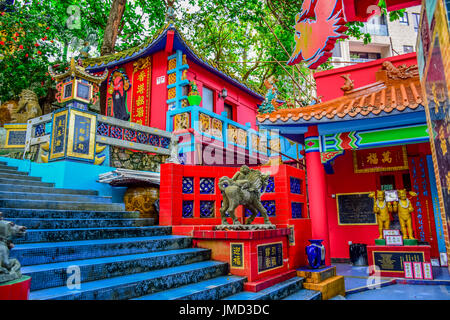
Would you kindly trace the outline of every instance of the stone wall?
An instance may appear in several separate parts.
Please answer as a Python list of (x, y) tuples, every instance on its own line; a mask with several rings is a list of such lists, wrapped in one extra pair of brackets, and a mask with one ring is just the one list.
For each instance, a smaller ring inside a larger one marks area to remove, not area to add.
[(126, 149), (110, 146), (110, 166), (117, 168), (121, 168), (125, 169), (145, 171), (160, 172), (160, 164), (165, 162), (166, 156), (145, 153), (143, 152), (134, 152)]

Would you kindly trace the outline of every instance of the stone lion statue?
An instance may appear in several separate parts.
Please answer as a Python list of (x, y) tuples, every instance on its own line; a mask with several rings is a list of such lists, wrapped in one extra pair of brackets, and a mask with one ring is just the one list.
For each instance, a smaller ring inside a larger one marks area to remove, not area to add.
[(264, 224), (271, 225), (267, 212), (261, 202), (261, 190), (263, 190), (267, 187), (270, 174), (264, 174), (260, 171), (251, 169), (246, 166), (242, 166), (240, 170), (231, 178), (224, 176), (219, 179), (219, 188), (223, 197), (223, 202), (220, 210), (222, 223), (224, 225), (228, 225), (226, 214), (228, 212), (232, 220), (234, 225), (239, 225), (240, 223), (235, 214), (236, 208), (241, 205), (250, 210), (252, 214), (246, 221), (245, 224), (247, 225), (251, 224), (256, 217), (259, 211), (264, 219)]
[(24, 236), (26, 232), (26, 227), (16, 225), (12, 222), (6, 221), (1, 218), (1, 212), (0, 214), (0, 283), (12, 281), (18, 279), (22, 276), (20, 271), (21, 267), (20, 262), (16, 259), (10, 259), (9, 256), (10, 249), (14, 247), (13, 243), (11, 242), (11, 238)]
[(27, 123), (28, 120), (38, 117), (42, 115), (42, 110), (39, 104), (37, 95), (31, 90), (23, 89), (19, 96), (20, 99), (16, 108), (13, 109), (11, 113), (12, 123)]

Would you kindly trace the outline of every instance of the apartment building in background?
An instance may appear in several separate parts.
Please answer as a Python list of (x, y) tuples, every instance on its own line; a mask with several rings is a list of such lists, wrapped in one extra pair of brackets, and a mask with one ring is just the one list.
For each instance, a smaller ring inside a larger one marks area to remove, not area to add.
[(343, 41), (337, 42), (333, 51), (332, 64), (336, 68), (363, 62), (399, 55), (416, 51), (416, 42), (420, 19), (421, 6), (414, 6), (416, 7), (407, 8), (402, 18), (392, 22), (384, 15), (374, 17), (366, 23), (364, 23), (363, 32), (371, 34), (372, 42), (366, 45), (361, 38), (361, 40), (352, 37)]

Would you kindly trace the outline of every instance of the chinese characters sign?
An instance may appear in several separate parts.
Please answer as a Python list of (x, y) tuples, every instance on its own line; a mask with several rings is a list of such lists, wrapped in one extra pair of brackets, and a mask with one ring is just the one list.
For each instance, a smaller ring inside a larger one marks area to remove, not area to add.
[(147, 57), (141, 59), (134, 63), (133, 76), (132, 104), (131, 117), (131, 122), (143, 125), (149, 125), (150, 96), (151, 82), (151, 57)]
[(66, 137), (68, 118), (68, 109), (60, 112), (54, 113), (53, 118), (53, 123), (51, 143), (51, 147), (49, 159), (52, 160), (59, 158), (65, 157), (66, 141)]
[(281, 267), (283, 266), (283, 246), (281, 242), (275, 243), (264, 245), (260, 245), (257, 247), (258, 253), (258, 272), (262, 272)]
[(231, 243), (230, 246), (230, 262), (231, 268), (235, 268), (242, 269), (244, 268), (244, 247), (242, 243)]
[(91, 114), (78, 111), (72, 109), (70, 115), (69, 132), (68, 149), (67, 156), (71, 157), (84, 159), (89, 160), (94, 160), (95, 150), (95, 136), (96, 116)]
[(408, 169), (408, 162), (406, 148), (405, 146), (397, 146), (393, 147), (389, 147), (363, 150), (353, 150), (354, 166), (354, 172), (357, 173), (380, 172), (385, 171), (395, 171)]
[(404, 272), (404, 262), (425, 262), (424, 252), (418, 252), (384, 251), (372, 251), (374, 264), (378, 266), (381, 271), (397, 272), (402, 273)]

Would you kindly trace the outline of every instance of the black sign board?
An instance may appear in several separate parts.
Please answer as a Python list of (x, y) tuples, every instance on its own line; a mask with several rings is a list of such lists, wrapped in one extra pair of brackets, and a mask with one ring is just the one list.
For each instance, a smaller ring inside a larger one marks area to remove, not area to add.
[(371, 225), (377, 223), (375, 214), (373, 211), (374, 199), (369, 197), (369, 193), (357, 193), (353, 194), (337, 194), (336, 197), (338, 217), (339, 225)]
[(262, 272), (284, 266), (283, 265), (283, 248), (282, 241), (278, 243), (273, 243), (264, 245), (260, 245), (257, 247), (258, 251), (258, 272)]
[(417, 252), (412, 252), (390, 251), (372, 251), (374, 264), (380, 268), (380, 271), (399, 272), (404, 272), (403, 262), (425, 262), (424, 252), (419, 251)]

